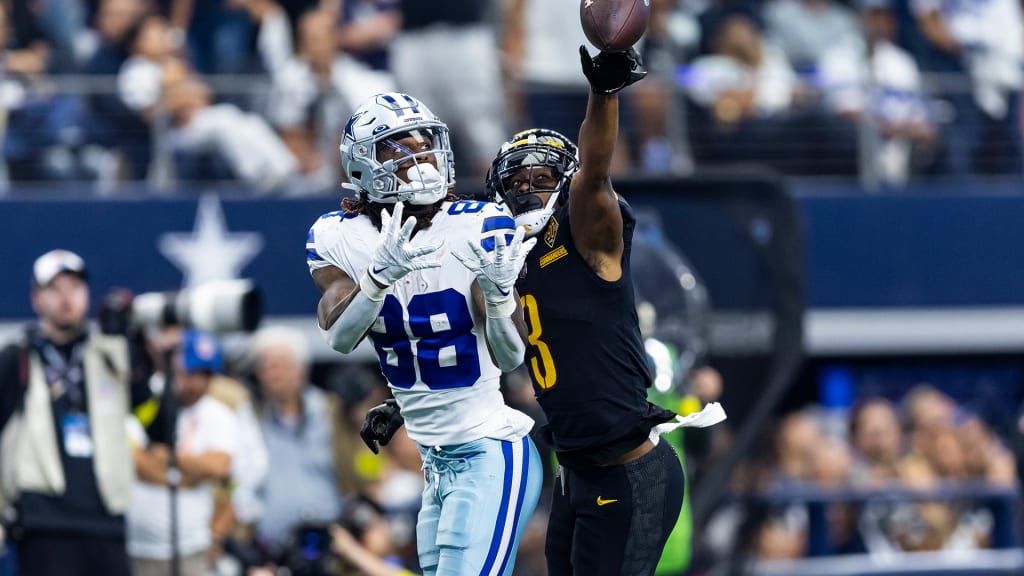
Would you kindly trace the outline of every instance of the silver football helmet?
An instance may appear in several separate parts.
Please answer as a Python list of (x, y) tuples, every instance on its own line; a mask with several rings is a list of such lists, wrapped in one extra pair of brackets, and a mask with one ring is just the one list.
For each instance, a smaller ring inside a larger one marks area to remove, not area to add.
[[(393, 92), (376, 95), (359, 107), (346, 124), (339, 147), (343, 168), (349, 181), (342, 186), (366, 197), (369, 201), (379, 203), (394, 203), (399, 201), (415, 205), (429, 205), (443, 199), (454, 182), (454, 161), (447, 126), (420, 101), (407, 94)], [(397, 141), (412, 135), (423, 145), (413, 151)], [(398, 176), (399, 167), (411, 162), (405, 181)], [(387, 159), (380, 153), (390, 149)]]
[[(487, 176), (487, 186), (490, 199), (495, 202), (507, 205), (514, 215), (516, 225), (525, 228), (525, 235), (528, 239), (542, 231), (553, 214), (560, 195), (565, 190), (579, 166), (577, 147), (572, 141), (556, 131), (544, 129), (530, 129), (518, 133), (502, 145), (501, 150), (492, 163)], [(539, 167), (551, 167), (555, 180), (549, 188), (538, 188), (533, 179), (532, 170)], [(516, 183), (515, 176), (525, 169), (530, 173), (530, 186), (522, 191)], [(546, 203), (535, 195), (539, 192), (552, 192)]]

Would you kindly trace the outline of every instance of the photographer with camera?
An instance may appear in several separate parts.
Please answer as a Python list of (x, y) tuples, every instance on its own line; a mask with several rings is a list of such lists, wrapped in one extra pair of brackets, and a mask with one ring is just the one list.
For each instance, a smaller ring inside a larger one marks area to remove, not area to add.
[(360, 574), (371, 576), (413, 576), (413, 573), (403, 567), (400, 560), (394, 555), (390, 526), (381, 506), (365, 496), (356, 495), (347, 498), (342, 516), (328, 527), (331, 549), (346, 565)]
[[(137, 477), (132, 494), (132, 502), (128, 512), (128, 547), (134, 576), (161, 576), (173, 573), (175, 553), (180, 554), (180, 576), (203, 576), (207, 570), (207, 553), (212, 542), (211, 525), (214, 509), (213, 491), (217, 484), (228, 480), (232, 471), (232, 462), (237, 452), (239, 434), (237, 416), (228, 406), (207, 395), (213, 376), (223, 370), (223, 355), (219, 342), (210, 334), (195, 330), (184, 330), (173, 355), (172, 376), (165, 386), (172, 386), (177, 406), (174, 446), (141, 438), (133, 451)], [(172, 486), (178, 487), (175, 512), (178, 520), (176, 546), (171, 541), (172, 511), (167, 504)], [(172, 471), (170, 450), (174, 450), (177, 474)]]
[(126, 425), (133, 412), (144, 426), (151, 424), (157, 406), (147, 385), (151, 370), (143, 352), (122, 334), (101, 333), (88, 328), (89, 291), (87, 268), (81, 256), (65, 250), (54, 250), (39, 257), (34, 263), (31, 280), (31, 300), (39, 320), (25, 330), (19, 342), (0, 349), (0, 504), (9, 533), (17, 547), (19, 574), (47, 576), (129, 575), (130, 571), (125, 549), (125, 519), (133, 478), (132, 464)]

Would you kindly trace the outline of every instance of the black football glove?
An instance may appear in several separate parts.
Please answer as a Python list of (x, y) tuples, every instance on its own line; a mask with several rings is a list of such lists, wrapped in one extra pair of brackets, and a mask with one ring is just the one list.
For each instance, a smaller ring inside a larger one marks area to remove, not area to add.
[(378, 443), (382, 446), (386, 446), (397, 431), (404, 423), (404, 419), (401, 415), (397, 403), (394, 399), (388, 399), (383, 403), (370, 409), (367, 413), (359, 433), (364, 442), (375, 455), (379, 453)]
[(605, 94), (613, 94), (647, 76), (647, 71), (639, 69), (642, 63), (639, 55), (632, 46), (627, 52), (601, 52), (592, 59), (585, 45), (580, 45), (580, 54), (583, 71), (594, 93)]

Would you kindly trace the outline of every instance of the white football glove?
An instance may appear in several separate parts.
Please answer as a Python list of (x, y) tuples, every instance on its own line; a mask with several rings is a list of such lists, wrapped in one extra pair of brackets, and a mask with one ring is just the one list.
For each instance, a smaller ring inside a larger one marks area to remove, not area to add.
[(381, 212), (382, 225), (381, 238), (374, 252), (368, 274), (371, 279), (380, 284), (389, 286), (412, 271), (440, 267), (443, 243), (412, 248), (409, 245), (416, 223), (416, 217), (410, 217), (402, 223), (402, 218), (404, 207), (402, 202), (397, 202), (390, 216), (386, 210)]
[(481, 247), (479, 241), (467, 241), (471, 253), (463, 254), (453, 250), (453, 255), (468, 269), (475, 274), (486, 301), (487, 315), (493, 317), (509, 317), (515, 309), (516, 303), (513, 297), (514, 286), (528, 254), (535, 244), (537, 239), (533, 238), (524, 242), (525, 228), (518, 227), (510, 244), (506, 245), (504, 233), (495, 236), (495, 249), (490, 255)]

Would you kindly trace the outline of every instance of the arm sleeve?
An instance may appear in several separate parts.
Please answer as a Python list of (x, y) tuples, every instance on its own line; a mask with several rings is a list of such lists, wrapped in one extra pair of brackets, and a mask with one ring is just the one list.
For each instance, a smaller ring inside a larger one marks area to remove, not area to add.
[[(486, 331), (488, 344), (499, 368), (505, 372), (513, 370), (523, 362), (525, 351), (525, 344), (511, 317), (516, 313), (517, 296), (514, 289), (509, 300), (498, 305), (490, 303), (485, 304), (487, 318), (486, 323)], [(482, 211), (481, 238), (481, 246), (488, 252), (494, 251), (497, 236), (503, 235), (506, 242), (511, 241), (516, 229), (514, 220), (505, 209), (495, 204), (489, 203)]]
[(332, 265), (344, 272), (360, 285), (359, 291), (333, 325), (321, 330), (328, 344), (334, 349), (343, 353), (349, 353), (359, 344), (378, 316), (382, 307), (386, 289), (382, 289), (366, 276), (369, 258), (355, 253), (367, 252), (370, 239), (365, 235), (371, 231), (367, 228), (359, 229), (345, 223), (346, 217), (342, 211), (322, 215), (308, 231), (306, 246), (306, 260), (311, 273), (318, 269)]
[(379, 288), (365, 272), (359, 279), (359, 290), (333, 325), (326, 330), (321, 329), (325, 339), (332, 349), (346, 354), (353, 351), (369, 330), (382, 310), (386, 289)]
[(496, 363), (503, 372), (510, 372), (523, 363), (525, 352), (525, 345), (511, 317), (492, 317), (488, 315), (486, 322), (486, 329), (488, 344), (495, 358)]

